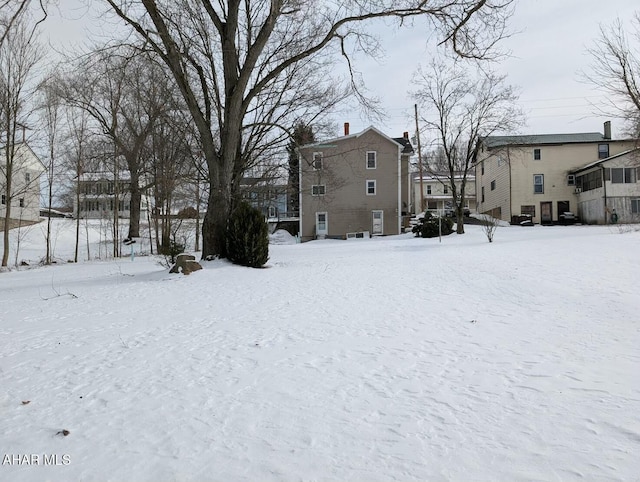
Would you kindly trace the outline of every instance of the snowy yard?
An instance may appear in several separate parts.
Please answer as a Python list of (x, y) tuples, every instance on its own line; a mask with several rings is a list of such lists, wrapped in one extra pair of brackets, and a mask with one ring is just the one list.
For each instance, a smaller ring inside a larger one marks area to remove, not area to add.
[[(0, 481), (479, 481), (640, 480), (640, 233), (605, 227), (501, 227), (490, 245), (478, 226), (468, 226), (466, 235), (427, 240), (404, 236), (360, 241), (322, 241), (271, 246), (269, 268), (255, 271), (216, 260), (190, 276), (172, 275), (151, 256), (0, 272)], [(44, 255), (39, 227), (22, 240), (21, 258), (36, 261)], [(61, 260), (72, 257), (72, 236), (60, 219), (57, 252)]]

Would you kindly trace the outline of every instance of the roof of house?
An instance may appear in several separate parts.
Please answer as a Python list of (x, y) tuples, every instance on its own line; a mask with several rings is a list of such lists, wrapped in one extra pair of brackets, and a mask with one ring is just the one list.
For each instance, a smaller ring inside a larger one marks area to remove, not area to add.
[(369, 131), (373, 131), (392, 142), (396, 143), (403, 148), (402, 153), (403, 154), (413, 153), (413, 149), (408, 139), (403, 138), (391, 138), (378, 129), (373, 126), (370, 126), (357, 133), (317, 142), (303, 146), (300, 148), (319, 147), (334, 147), (329, 145), (334, 142), (360, 137)]
[(611, 139), (607, 139), (603, 134), (596, 132), (590, 133), (549, 134), (533, 135), (496, 136), (489, 136), (483, 139), (486, 146), (490, 149), (507, 145), (553, 145), (574, 143), (612, 142), (616, 142)]
[(577, 173), (591, 168), (599, 165), (605, 162), (621, 157), (625, 156), (635, 151), (640, 152), (640, 148), (634, 148), (622, 152), (615, 155), (610, 156), (606, 158), (591, 162), (579, 168), (575, 169), (570, 172)]

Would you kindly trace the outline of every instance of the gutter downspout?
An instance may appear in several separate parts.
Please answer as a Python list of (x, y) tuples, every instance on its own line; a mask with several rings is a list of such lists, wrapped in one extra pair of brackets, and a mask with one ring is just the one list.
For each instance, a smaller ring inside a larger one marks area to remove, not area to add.
[(602, 170), (601, 172), (602, 174), (602, 178), (604, 194), (604, 218), (605, 216), (604, 225), (609, 224), (608, 222), (607, 209), (608, 211), (607, 200), (606, 182), (605, 173), (605, 168), (604, 166), (600, 166)]

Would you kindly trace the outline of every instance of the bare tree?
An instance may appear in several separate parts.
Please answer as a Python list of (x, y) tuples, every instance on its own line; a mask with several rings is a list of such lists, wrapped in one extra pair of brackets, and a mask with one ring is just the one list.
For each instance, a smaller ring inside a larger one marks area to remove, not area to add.
[[(81, 204), (81, 192), (80, 185), (81, 175), (84, 173), (89, 141), (92, 135), (90, 128), (90, 123), (89, 114), (85, 111), (81, 109), (77, 109), (67, 106), (65, 112), (69, 130), (69, 136), (67, 137), (66, 150), (67, 169), (72, 173), (72, 183), (71, 192), (73, 193), (74, 199), (72, 203), (75, 207), (75, 220), (76, 224), (75, 237), (74, 262), (78, 262), (80, 238), (80, 228), (82, 207)], [(90, 249), (87, 235), (87, 259), (90, 259)]]
[[(209, 193), (208, 207), (203, 223), (203, 257), (226, 255), (226, 225), (234, 204), (238, 202), (240, 181), (248, 163), (256, 162), (264, 145), (262, 141), (286, 143), (288, 137), (274, 134), (275, 123), (289, 127), (298, 118), (309, 118), (300, 114), (303, 101), (307, 107), (331, 94), (331, 85), (336, 83), (325, 66), (332, 52), (342, 55), (351, 68), (351, 54), (358, 50), (370, 53), (377, 47), (362, 29), (364, 22), (378, 18), (395, 18), (400, 26), (422, 17), (442, 33), (442, 43), (448, 43), (459, 56), (482, 58), (487, 56), (496, 42), (505, 32), (505, 23), (511, 12), (512, 0), (383, 0), (327, 2), (312, 0), (244, 0), (210, 1), (106, 0), (110, 7), (136, 31), (170, 68), (197, 128), (208, 169)], [(353, 68), (351, 70), (351, 87), (357, 91)], [(324, 78), (308, 75), (320, 68)]]
[(3, 198), (4, 216), (2, 268), (7, 266), (9, 254), (9, 232), (12, 216), (12, 208), (15, 201), (39, 180), (25, 177), (24, 182), (15, 178), (19, 169), (26, 161), (27, 150), (24, 134), (30, 109), (28, 103), (32, 93), (29, 89), (29, 83), (35, 72), (35, 68), (41, 57), (41, 50), (33, 33), (28, 30), (26, 23), (21, 21), (13, 26), (6, 34), (4, 41), (0, 46), (0, 146), (2, 146), (2, 158), (0, 162), (0, 189)]
[(0, 46), (4, 43), (12, 29), (19, 26), (29, 14), (30, 7), (32, 3), (37, 3), (37, 10), (39, 10), (40, 16), (39, 20), (33, 25), (33, 30), (42, 22), (47, 18), (47, 6), (49, 2), (45, 0), (41, 0), (38, 2), (33, 2), (30, 0), (0, 0)]
[(517, 96), (513, 87), (504, 84), (505, 77), (479, 68), (472, 73), (459, 62), (455, 62), (447, 64), (442, 61), (433, 60), (428, 70), (419, 69), (415, 77), (418, 90), (414, 92), (416, 100), (428, 111), (429, 115), (420, 119), (432, 136), (435, 153), (427, 164), (426, 170), (441, 180), (450, 191), (457, 219), (457, 234), (464, 234), (464, 220), (465, 190), (469, 174), (473, 170), (482, 138), (498, 131), (510, 131), (520, 125), (523, 119), (520, 109), (516, 106)]
[[(129, 179), (130, 209), (128, 238), (140, 236), (140, 219), (142, 194), (146, 189), (143, 178), (148, 166), (145, 158), (147, 142), (157, 120), (165, 111), (168, 105), (173, 107), (167, 96), (167, 77), (160, 65), (152, 61), (147, 54), (131, 46), (125, 46), (118, 49), (106, 49), (97, 51), (82, 59), (74, 74), (65, 82), (64, 93), (65, 99), (68, 104), (86, 111), (99, 125), (103, 132), (113, 143), (113, 162), (117, 164), (119, 156), (123, 157), (126, 165), (119, 165), (114, 174), (119, 176), (121, 168), (127, 168)], [(118, 217), (114, 214), (114, 225)]]
[(587, 80), (611, 96), (602, 108), (609, 115), (617, 116), (626, 122), (628, 131), (635, 139), (640, 139), (640, 12), (636, 12), (632, 23), (633, 29), (628, 35), (621, 20), (617, 19), (611, 26), (600, 26), (600, 36), (596, 41), (594, 46), (588, 50), (593, 60), (590, 73), (583, 73)]
[(54, 187), (58, 166), (57, 152), (60, 144), (62, 112), (62, 101), (58, 87), (60, 80), (55, 71), (48, 75), (45, 81), (40, 84), (40, 124), (46, 136), (46, 140), (48, 156), (44, 164), (47, 169), (46, 177), (47, 191), (47, 223), (45, 239), (46, 245), (45, 264), (49, 265), (52, 261), (51, 230), (51, 213), (53, 204), (54, 192)]

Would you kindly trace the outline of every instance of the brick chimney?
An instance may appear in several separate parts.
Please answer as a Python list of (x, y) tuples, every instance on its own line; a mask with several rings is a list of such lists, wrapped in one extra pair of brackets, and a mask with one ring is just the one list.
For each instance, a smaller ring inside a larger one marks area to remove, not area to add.
[(344, 124), (344, 135), (347, 136), (349, 135), (349, 124), (350, 123), (346, 122)]
[(608, 121), (604, 122), (604, 139), (610, 140), (611, 138), (611, 121)]
[(406, 130), (403, 134), (404, 139), (409, 140), (409, 134)]

